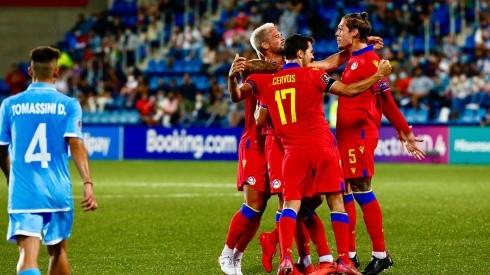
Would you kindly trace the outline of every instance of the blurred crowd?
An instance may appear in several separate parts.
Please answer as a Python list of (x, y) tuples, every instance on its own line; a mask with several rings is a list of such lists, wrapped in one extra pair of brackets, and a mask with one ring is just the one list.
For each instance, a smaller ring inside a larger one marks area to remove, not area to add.
[[(189, 1), (167, 0), (113, 0), (113, 8), (88, 15), (79, 14), (74, 25), (68, 30), (64, 39), (55, 45), (63, 52), (60, 61), (61, 74), (56, 86), (60, 92), (78, 98), (85, 112), (94, 114), (122, 110), (138, 110), (139, 123), (169, 127), (194, 126), (236, 127), (243, 124), (243, 105), (231, 103), (226, 86), (226, 77), (235, 53), (250, 59), (257, 57), (248, 40), (252, 30), (265, 22), (275, 22), (285, 37), (296, 32), (314, 36), (316, 59), (324, 58), (337, 51), (334, 34), (341, 17), (347, 13), (368, 11), (373, 28), (373, 35), (382, 36), (386, 45), (379, 53), (382, 58), (391, 60), (394, 69), (389, 79), (397, 103), (407, 116), (422, 113), (421, 123), (487, 123), (490, 109), (490, 4), (488, 0), (480, 0), (478, 8), (473, 1), (436, 1), (398, 0), (388, 1), (254, 0)], [(13, 64), (4, 80), (9, 89), (5, 96), (23, 91), (29, 83), (26, 63)], [(332, 107), (336, 99), (332, 96), (325, 99), (325, 109)]]

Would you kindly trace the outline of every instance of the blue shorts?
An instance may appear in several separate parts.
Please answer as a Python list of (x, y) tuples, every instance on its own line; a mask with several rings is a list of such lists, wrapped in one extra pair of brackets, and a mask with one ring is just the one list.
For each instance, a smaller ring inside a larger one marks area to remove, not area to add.
[(69, 211), (57, 212), (29, 213), (21, 213), (9, 214), (9, 223), (7, 235), (7, 240), (11, 242), (16, 242), (16, 236), (19, 235), (37, 237), (42, 240), (43, 245), (54, 245), (68, 238), (71, 234), (73, 223), (74, 214), (73, 209)]

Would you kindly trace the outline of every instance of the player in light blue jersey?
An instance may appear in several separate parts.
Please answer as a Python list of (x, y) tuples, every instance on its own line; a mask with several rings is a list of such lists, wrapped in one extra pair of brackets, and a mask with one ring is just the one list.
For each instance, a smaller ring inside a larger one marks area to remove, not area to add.
[(23, 275), (41, 274), (37, 264), (41, 240), (46, 246), (50, 257), (49, 274), (71, 274), (66, 248), (66, 240), (70, 236), (73, 223), (73, 205), (72, 186), (68, 164), (68, 147), (84, 185), (84, 197), (81, 203), (84, 210), (89, 211), (97, 208), (88, 162), (87, 151), (82, 139), (81, 125), (82, 113), (80, 105), (77, 100), (64, 95), (56, 90), (54, 84), (59, 74), (57, 63), (60, 53), (57, 49), (49, 47), (39, 47), (31, 50), (31, 61), (29, 72), (33, 83), (23, 92), (4, 100), (0, 107), (0, 167), (6, 176), (9, 190), (8, 201), (9, 225), (6, 240), (17, 243), (20, 254), (16, 272)]

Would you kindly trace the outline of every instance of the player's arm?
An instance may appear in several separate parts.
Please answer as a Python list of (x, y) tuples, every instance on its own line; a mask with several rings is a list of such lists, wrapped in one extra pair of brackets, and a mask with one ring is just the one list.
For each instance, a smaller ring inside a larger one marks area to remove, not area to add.
[(416, 158), (420, 160), (424, 158), (426, 154), (424, 150), (418, 147), (417, 143), (422, 142), (423, 140), (415, 136), (412, 131), (405, 118), (397, 106), (394, 100), (390, 91), (380, 93), (382, 104), (382, 111), (385, 116), (395, 128), (397, 132), (399, 139), (402, 143), (402, 150), (406, 150)]
[(268, 110), (266, 107), (259, 104), (258, 104), (255, 110), (254, 115), (255, 120), (258, 127), (262, 127), (265, 126), (268, 120), (269, 116)]
[(269, 74), (274, 73), (280, 70), (281, 66), (278, 65), (271, 62), (266, 61), (258, 59), (252, 59), (254, 60), (249, 60), (245, 62), (245, 71), (244, 69), (245, 74)]
[(8, 144), (6, 145), (0, 145), (0, 167), (6, 178), (7, 182), (7, 187), (9, 184), (9, 178), (10, 166), (10, 162), (8, 150), (9, 145)]
[[(311, 62), (308, 66), (311, 67), (321, 69), (327, 72), (331, 72), (335, 70), (343, 64), (349, 60), (351, 53), (348, 51), (343, 50), (330, 56), (323, 60)], [(376, 50), (383, 48), (384, 44), (382, 38), (377, 36), (369, 36), (367, 40), (368, 44), (372, 44)]]
[(84, 190), (84, 198), (81, 203), (82, 207), (85, 211), (91, 211), (96, 210), (98, 206), (96, 201), (91, 177), (89, 167), (87, 150), (83, 142), (83, 140), (77, 137), (71, 137), (67, 139), (73, 159), (76, 167), (81, 178), (83, 182)]
[(375, 83), (380, 80), (391, 72), (391, 66), (388, 60), (382, 60), (379, 64), (377, 72), (372, 75), (368, 78), (355, 83), (349, 84), (345, 84), (340, 81), (329, 80), (330, 84), (330, 87), (327, 86), (327, 91), (334, 94), (343, 96), (352, 97), (359, 94), (368, 89)]
[(242, 89), (238, 87), (238, 78), (239, 74), (243, 72), (245, 68), (245, 63), (246, 59), (236, 54), (233, 62), (229, 72), (228, 81), (228, 91), (229, 89), (231, 99), (234, 103), (242, 101), (249, 97), (252, 93), (252, 89)]

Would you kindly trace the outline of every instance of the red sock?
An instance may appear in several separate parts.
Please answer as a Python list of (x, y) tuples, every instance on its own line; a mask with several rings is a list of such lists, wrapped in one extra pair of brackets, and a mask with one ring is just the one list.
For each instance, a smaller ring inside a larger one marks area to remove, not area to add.
[(249, 224), (246, 229), (242, 236), (237, 243), (235, 247), (238, 251), (243, 252), (244, 252), (250, 242), (251, 242), (259, 228), (261, 219), (261, 215), (257, 215), (251, 220), (250, 220)]
[(322, 221), (319, 216), (315, 213), (311, 214), (304, 222), (309, 233), (311, 239), (316, 248), (317, 252), (319, 256), (330, 255), (331, 251), (329, 247), (325, 229)]
[(339, 259), (346, 263), (350, 261), (348, 253), (349, 245), (349, 219), (347, 213), (334, 212), (330, 214), (332, 225), (333, 230), (335, 237), (337, 247), (337, 251)]
[(385, 240), (384, 237), (383, 222), (381, 209), (373, 191), (362, 193), (354, 193), (354, 197), (361, 207), (363, 212), (363, 218), (369, 235), (371, 239), (372, 245), (372, 251), (381, 252), (387, 251), (386, 250)]
[(234, 215), (231, 221), (228, 233), (225, 244), (230, 248), (234, 248), (248, 227), (250, 222), (255, 216), (260, 213), (256, 211), (247, 206), (248, 205), (243, 204), (242, 208)]
[(303, 257), (311, 254), (310, 245), (310, 235), (306, 226), (304, 222), (304, 219), (300, 218), (298, 218), (296, 225), (295, 238), (298, 254), (301, 257)]
[(354, 200), (352, 193), (348, 193), (350, 194), (345, 194), (343, 195), (344, 203), (344, 207), (348, 215), (349, 219), (350, 238), (349, 239), (349, 252), (356, 252), (356, 229), (357, 217), (355, 205)]
[(281, 216), (279, 224), (279, 238), (280, 242), (281, 254), (282, 258), (289, 257), (290, 260), (292, 260), (292, 245), (296, 228), (296, 212), (291, 209), (284, 209)]

